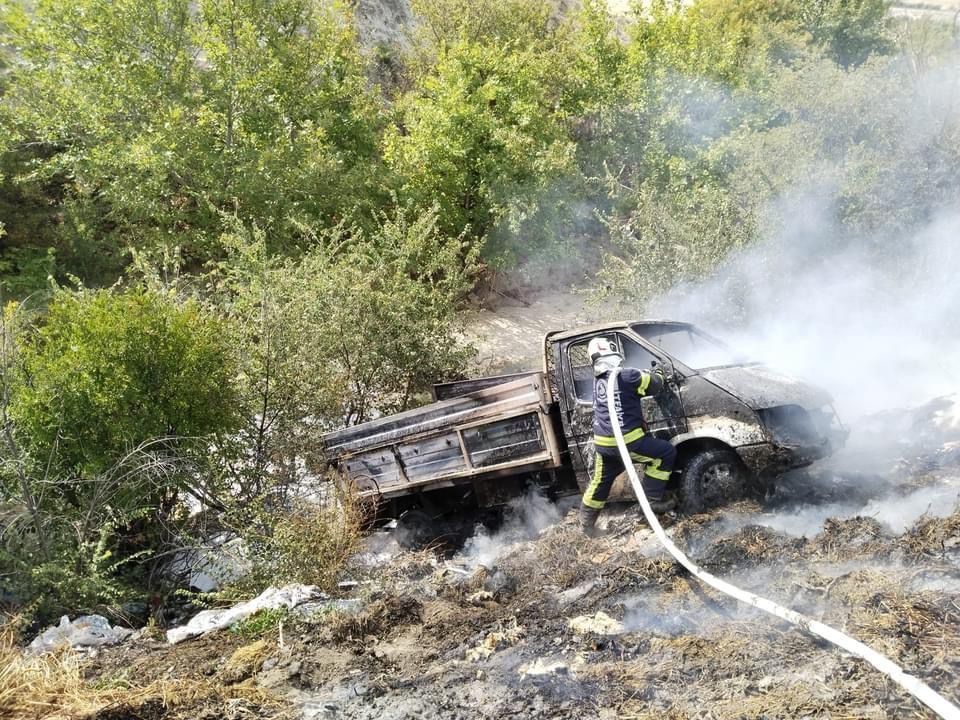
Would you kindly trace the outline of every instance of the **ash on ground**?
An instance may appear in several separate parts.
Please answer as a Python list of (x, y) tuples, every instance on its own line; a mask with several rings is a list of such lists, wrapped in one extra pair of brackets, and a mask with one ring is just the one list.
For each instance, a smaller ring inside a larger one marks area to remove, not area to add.
[[(349, 570), (340, 592), (354, 602), (350, 611), (294, 614), (282, 630), (247, 643), (224, 631), (170, 650), (139, 641), (103, 651), (88, 673), (102, 683), (123, 675), (145, 683), (160, 677), (206, 677), (230, 687), (253, 687), (283, 701), (281, 706), (243, 704), (242, 716), (321, 719), (462, 718), (661, 718), (935, 717), (874, 669), (791, 627), (706, 588), (662, 552), (635, 505), (606, 509), (603, 538), (584, 539), (576, 524), (576, 508), (540, 507), (498, 535), (481, 535), (453, 557), (403, 551), (379, 536)], [(951, 438), (938, 445), (906, 448), (882, 472), (856, 473), (841, 464), (810, 469), (783, 479), (772, 497), (742, 501), (703, 515), (673, 519), (666, 531), (708, 571), (841, 629), (884, 654), (955, 702), (960, 698), (960, 456)], [(171, 705), (158, 714), (138, 714), (134, 706), (125, 717), (191, 717), (190, 707)], [(203, 717), (232, 717), (229, 704)]]

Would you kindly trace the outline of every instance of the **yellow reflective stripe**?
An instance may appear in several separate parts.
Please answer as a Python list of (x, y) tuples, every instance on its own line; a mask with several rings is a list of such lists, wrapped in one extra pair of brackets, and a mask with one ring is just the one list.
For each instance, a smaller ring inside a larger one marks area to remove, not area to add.
[(594, 509), (603, 509), (605, 504), (604, 501), (595, 500), (593, 496), (600, 484), (602, 476), (602, 457), (598, 452), (595, 456), (595, 461), (593, 477), (591, 482), (584, 493), (582, 500), (583, 504)]
[[(604, 447), (617, 447), (616, 437), (594, 435), (594, 443), (599, 446)], [(643, 428), (637, 428), (624, 434), (624, 441), (628, 444), (642, 438), (645, 434)]]
[(645, 464), (645, 475), (653, 479), (666, 482), (670, 479), (671, 472), (660, 469), (661, 458), (653, 458), (635, 453), (631, 453), (631, 458), (636, 461)]
[(641, 373), (641, 381), (637, 389), (637, 393), (642, 396), (645, 395), (651, 381), (651, 375), (649, 372), (643, 371)]
[[(671, 472), (648, 466), (645, 471), (645, 475), (653, 479), (665, 482), (669, 481)], [(659, 465), (659, 459), (656, 464)]]

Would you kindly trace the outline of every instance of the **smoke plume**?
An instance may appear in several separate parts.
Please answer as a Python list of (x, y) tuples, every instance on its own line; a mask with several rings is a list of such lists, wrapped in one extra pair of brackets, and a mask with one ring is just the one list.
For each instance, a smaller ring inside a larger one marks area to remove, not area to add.
[[(478, 525), (476, 533), (466, 541), (462, 550), (454, 560), (458, 563), (474, 567), (481, 566), (492, 568), (496, 560), (518, 543), (534, 538), (544, 529), (560, 521), (566, 508), (552, 502), (536, 490), (532, 490), (523, 496), (511, 502), (505, 513), (504, 522), (495, 532), (491, 533), (482, 525)], [(568, 498), (566, 502), (573, 502)]]
[(870, 171), (858, 154), (895, 158), (938, 157), (960, 123), (960, 63), (955, 62), (917, 81), (915, 88), (892, 101), (905, 116), (890, 121), (891, 108), (876, 107), (876, 121), (858, 116), (863, 107), (851, 105), (849, 118), (837, 117), (836, 122), (867, 128), (857, 143), (849, 144), (831, 164), (796, 169), (797, 182), (764, 210), (762, 226), (768, 229), (762, 242), (730, 256), (705, 282), (681, 284), (653, 302), (648, 315), (688, 319), (725, 338), (745, 356), (765, 362), (815, 382), (831, 391), (842, 415), (849, 419), (891, 408), (911, 407), (960, 389), (960, 195), (960, 174), (955, 167), (927, 168), (921, 163), (885, 178), (857, 200), (876, 205), (873, 218), (890, 216), (892, 229), (844, 223), (850, 188)]

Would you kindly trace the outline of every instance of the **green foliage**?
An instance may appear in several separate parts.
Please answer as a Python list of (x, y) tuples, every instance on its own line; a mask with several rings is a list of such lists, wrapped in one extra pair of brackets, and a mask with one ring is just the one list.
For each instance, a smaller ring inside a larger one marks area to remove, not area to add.
[(469, 290), (476, 267), (476, 252), (466, 248), (460, 239), (449, 239), (440, 232), (436, 208), (423, 213), (407, 210), (381, 217), (379, 227), (367, 232), (358, 227), (337, 227), (318, 237), (314, 248), (298, 260), (269, 258), (260, 232), (239, 228), (222, 239), (230, 255), (213, 277), (223, 295), (227, 312), (244, 334), (243, 345), (248, 357), (244, 371), (247, 405), (255, 414), (266, 408), (266, 423), (288, 436), (306, 416), (334, 425), (363, 421), (373, 413), (403, 409), (435, 379), (460, 371), (468, 352), (449, 340), (455, 326), (455, 312), (461, 297)]
[[(25, 246), (6, 248), (0, 251), (0, 292), (7, 297), (22, 297), (45, 286), (54, 273), (56, 264), (55, 249)], [(0, 237), (3, 237), (3, 226), (0, 224)]]
[(409, 408), (437, 378), (460, 375), (471, 351), (452, 338), (457, 332), (456, 313), (462, 297), (471, 286), (476, 267), (476, 252), (466, 249), (460, 239), (449, 240), (438, 231), (436, 210), (417, 215), (410, 211), (380, 218), (380, 226), (373, 230), (339, 227), (318, 235), (313, 249), (298, 260), (270, 257), (262, 233), (235, 223), (233, 232), (222, 237), (227, 256), (206, 279), (220, 312), (230, 321), (237, 354), (241, 359), (239, 386), (242, 423), (239, 434), (218, 436), (217, 445), (223, 483), (232, 487), (239, 518), (232, 523), (241, 528), (260, 503), (274, 509), (311, 484), (307, 470), (320, 476), (324, 458), (317, 438), (322, 430), (366, 420), (376, 414)]
[(147, 550), (117, 556), (118, 540), (117, 529), (110, 520), (98, 528), (93, 528), (81, 539), (71, 542), (69, 525), (53, 520), (47, 528), (50, 542), (44, 552), (25, 543), (9, 542), (0, 552), (0, 567), (17, 580), (9, 584), (17, 594), (35, 601), (35, 614), (41, 618), (49, 618), (79, 608), (93, 608), (99, 605), (116, 605), (137, 597), (140, 593), (123, 574), (126, 569), (149, 554)]
[(509, 45), (499, 46), (464, 40), (442, 49), (435, 68), (421, 82), (420, 87), (401, 101), (398, 110), (401, 116), (398, 127), (388, 131), (385, 141), (385, 158), (399, 178), (401, 199), (408, 200), (425, 209), (436, 203), (440, 211), (440, 227), (453, 237), (465, 231), (479, 243), (502, 216), (509, 202), (523, 202), (550, 180), (569, 170), (574, 149), (561, 120), (552, 111), (557, 99), (544, 78), (551, 70), (548, 59), (531, 48)]
[(549, 34), (552, 24), (552, 9), (550, 4), (544, 0), (412, 0), (411, 7), (420, 20), (424, 34), (419, 40), (422, 45), (435, 44), (439, 45), (455, 43), (461, 40), (470, 39), (487, 44), (505, 43), (521, 41), (537, 41), (543, 39)]
[(284, 607), (278, 608), (267, 608), (260, 610), (230, 627), (230, 632), (247, 640), (254, 640), (277, 630), (280, 624), (289, 619), (290, 611)]
[(809, 32), (814, 42), (825, 49), (834, 60), (845, 67), (862, 63), (872, 55), (889, 53), (893, 48), (890, 33), (889, 11), (892, 4), (891, 0), (797, 0), (799, 15), (805, 30)]
[(599, 275), (607, 291), (628, 298), (648, 299), (666, 291), (676, 283), (686, 280), (695, 280), (707, 275), (732, 251), (748, 244), (754, 239), (755, 221), (748, 211), (738, 207), (731, 196), (718, 186), (706, 186), (673, 193), (646, 187), (630, 194), (630, 212), (611, 221), (611, 233), (618, 252), (610, 257)]
[[(377, 108), (367, 88), (354, 34), (337, 10), (318, 2), (296, 2), (204, 0), (195, 8), (186, 0), (68, 0), (43, 0), (30, 9), (9, 5), (0, 19), (18, 56), (9, 90), (0, 104), (0, 121), (10, 130), (0, 146), (15, 163), (11, 176), (20, 184), (38, 186), (55, 181), (63, 186), (63, 196), (50, 199), (64, 214), (57, 241), (86, 255), (105, 245), (151, 247), (176, 242), (188, 259), (205, 260), (216, 247), (222, 209), (253, 220), (269, 231), (273, 246), (284, 249), (300, 241), (293, 222), (325, 223), (366, 211), (377, 201)], [(25, 148), (43, 149), (26, 157)], [(123, 259), (114, 251), (115, 265)]]
[(236, 427), (235, 367), (221, 323), (203, 314), (195, 303), (178, 303), (174, 298), (144, 290), (59, 291), (37, 325), (28, 322), (19, 306), (9, 306), (4, 316), (0, 442), (0, 518), (4, 529), (0, 555), (0, 573), (5, 585), (24, 598), (38, 599), (40, 615), (126, 600), (144, 583), (152, 556), (173, 541), (172, 520), (182, 512), (182, 497), (212, 498), (218, 491), (200, 469), (210, 434)]
[(13, 395), (10, 412), (25, 445), (34, 458), (68, 475), (102, 474), (119, 459), (144, 442), (157, 438), (200, 437), (232, 428), (235, 423), (232, 362), (221, 324), (203, 313), (195, 303), (177, 304), (172, 298), (136, 289), (127, 291), (57, 291), (41, 327), (22, 341), (20, 348), (20, 382)]
[(238, 530), (247, 543), (251, 571), (238, 582), (238, 586), (259, 590), (265, 586), (295, 583), (315, 585), (327, 591), (334, 590), (339, 575), (348, 558), (356, 552), (360, 537), (362, 517), (353, 492), (346, 486), (327, 485), (312, 499), (291, 501), (282, 509), (263, 502), (258, 503), (254, 514), (246, 513)]
[(704, 0), (691, 4), (661, 0), (654, 0), (647, 9), (639, 10), (629, 29), (630, 62), (634, 71), (647, 78), (678, 74), (690, 79), (720, 83), (729, 88), (762, 88), (772, 65), (788, 62), (802, 52), (804, 42), (797, 19), (794, 0), (752, 0), (745, 2), (730, 0)]
[[(938, 85), (917, 79), (910, 68), (902, 62), (876, 58), (851, 74), (822, 59), (781, 74), (771, 96), (779, 122), (756, 131), (735, 133), (721, 145), (727, 162), (737, 168), (730, 178), (729, 188), (746, 203), (751, 198), (772, 198), (798, 187), (817, 193), (828, 189), (833, 197), (832, 218), (843, 230), (855, 235), (871, 237), (876, 244), (901, 234), (926, 221), (937, 208), (955, 200), (960, 192), (960, 119), (949, 97), (940, 92)], [(790, 222), (787, 218), (775, 217), (774, 222)]]

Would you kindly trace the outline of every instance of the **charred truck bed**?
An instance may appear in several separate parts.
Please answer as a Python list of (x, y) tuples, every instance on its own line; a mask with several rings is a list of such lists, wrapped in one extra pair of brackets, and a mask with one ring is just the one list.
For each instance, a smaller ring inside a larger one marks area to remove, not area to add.
[(529, 373), (420, 408), (327, 434), (323, 439), (328, 456), (355, 482), (361, 497), (384, 502), (447, 488), (469, 487), (480, 506), (502, 503), (501, 494), (486, 485), (487, 481), (505, 477), (530, 476), (553, 472), (563, 467), (563, 447), (558, 437), (551, 414), (553, 399), (541, 373)]

